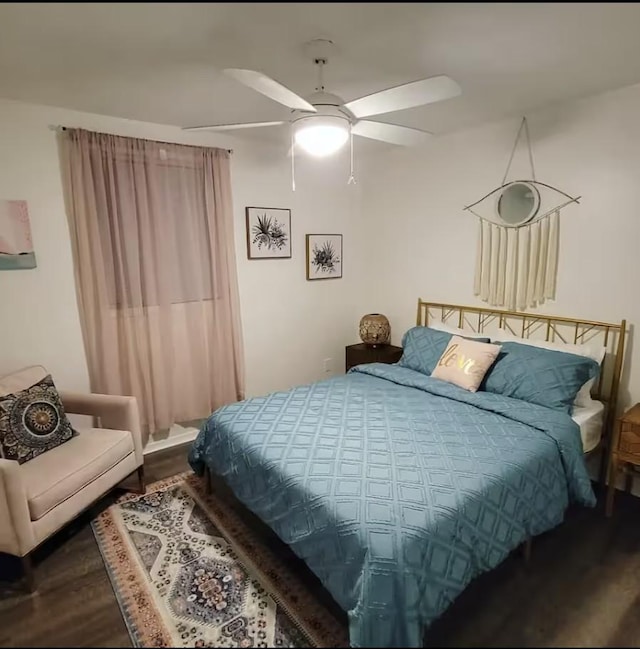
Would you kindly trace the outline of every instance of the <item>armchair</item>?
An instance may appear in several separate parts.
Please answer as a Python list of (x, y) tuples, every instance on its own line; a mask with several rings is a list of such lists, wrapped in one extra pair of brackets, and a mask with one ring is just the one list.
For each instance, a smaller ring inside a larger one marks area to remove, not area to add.
[[(137, 404), (135, 397), (67, 392), (60, 390), (60, 395), (67, 414), (90, 415), (97, 419), (93, 426), (73, 426), (78, 434), (66, 442), (22, 464), (12, 460), (0, 459), (0, 551), (20, 557), (30, 589), (35, 590), (31, 554), (36, 547), (130, 475), (137, 473), (139, 491), (144, 494), (143, 447), (147, 437), (142, 435)], [(46, 375), (44, 368), (28, 368), (8, 377), (0, 377), (0, 396), (8, 392), (7, 387), (28, 376), (30, 380), (36, 371), (38, 381)]]

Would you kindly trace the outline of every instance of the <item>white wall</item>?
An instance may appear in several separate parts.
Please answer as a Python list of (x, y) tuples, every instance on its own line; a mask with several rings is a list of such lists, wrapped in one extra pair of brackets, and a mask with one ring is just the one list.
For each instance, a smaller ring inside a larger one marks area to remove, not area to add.
[[(640, 322), (640, 253), (640, 84), (591, 98), (528, 114), (537, 178), (582, 199), (580, 204), (564, 208), (561, 217), (561, 238), (556, 301), (544, 304), (538, 312), (616, 322), (625, 317), (632, 326), (621, 392), (622, 406), (640, 400), (640, 346), (633, 344), (633, 325)], [(519, 118), (437, 138), (421, 150), (400, 150), (368, 160), (363, 191), (363, 216), (367, 225), (367, 274), (376, 280), (368, 284), (369, 307), (389, 315), (394, 339), (398, 343), (403, 332), (415, 322), (416, 298), (462, 304), (483, 305), (473, 294), (473, 283), (478, 219), (461, 209), (500, 185), (519, 124)], [(511, 179), (528, 176), (526, 148), (519, 150)]]
[[(359, 341), (357, 327), (361, 313), (361, 294), (364, 248), (361, 236), (360, 186), (347, 186), (348, 168), (345, 158), (336, 162), (296, 159), (296, 192), (291, 191), (290, 160), (280, 153), (237, 158), (234, 152), (233, 180), (236, 218), (236, 244), (247, 369), (247, 392), (249, 396), (313, 381), (324, 377), (324, 359), (331, 359), (332, 373), (344, 373), (345, 345)], [(247, 260), (244, 206), (292, 207), (292, 260)], [(306, 281), (305, 233), (343, 233), (343, 279)]]
[[(0, 100), (0, 198), (28, 199), (38, 269), (0, 273), (0, 373), (32, 362), (47, 365), (63, 388), (87, 389), (88, 379), (76, 304), (68, 230), (63, 206), (55, 137), (48, 124), (60, 124), (153, 139), (234, 147), (232, 170), (236, 226), (236, 244), (247, 374), (247, 394), (254, 395), (323, 377), (323, 359), (332, 358), (334, 371), (343, 370), (344, 345), (357, 341), (357, 323), (363, 312), (380, 311), (390, 316), (394, 343), (414, 321), (416, 298), (481, 305), (472, 293), (477, 223), (462, 207), (499, 185), (520, 120), (512, 120), (434, 139), (421, 151), (395, 149), (358, 164), (360, 175), (357, 187), (346, 187), (347, 159), (326, 165), (321, 161), (298, 160), (298, 192), (290, 192), (290, 161), (283, 150), (210, 134), (186, 134), (175, 128)], [(529, 114), (538, 179), (584, 197), (580, 204), (563, 211), (557, 300), (543, 305), (541, 312), (617, 321), (625, 316), (633, 326), (640, 318), (638, 245), (640, 241), (637, 189), (640, 172), (640, 85)], [(284, 261), (247, 261), (244, 208), (248, 205), (292, 207), (293, 259)], [(313, 282), (305, 281), (304, 233), (324, 231), (344, 233), (344, 280)], [(631, 334), (621, 396), (624, 406), (640, 396), (640, 359)], [(526, 156), (519, 155), (513, 172), (521, 173)]]
[[(53, 108), (0, 100), (0, 199), (27, 199), (38, 268), (30, 271), (0, 272), (0, 375), (28, 364), (45, 364), (60, 387), (83, 390), (88, 388), (88, 377), (76, 301), (70, 242), (63, 201), (55, 133), (47, 126), (62, 125), (143, 138), (233, 148), (232, 171), (238, 268), (247, 375), (247, 394), (251, 396), (325, 377), (323, 359), (331, 358), (334, 373), (344, 371), (344, 346), (357, 340), (357, 321), (361, 310), (352, 297), (359, 295), (362, 260), (359, 232), (359, 187), (347, 186), (347, 159), (332, 163), (298, 160), (296, 193), (291, 192), (290, 163), (285, 150), (208, 133), (188, 134), (175, 128)], [(292, 211), (292, 260), (246, 260), (245, 206), (290, 207)], [(309, 282), (305, 279), (304, 234), (311, 232), (344, 233), (344, 276), (341, 280)]]

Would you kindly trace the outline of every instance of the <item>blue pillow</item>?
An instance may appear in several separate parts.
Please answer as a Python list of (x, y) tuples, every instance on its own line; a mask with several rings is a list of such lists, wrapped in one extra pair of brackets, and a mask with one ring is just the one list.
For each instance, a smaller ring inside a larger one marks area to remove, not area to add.
[[(432, 373), (445, 350), (453, 334), (424, 326), (417, 326), (408, 330), (404, 335), (402, 340), (403, 354), (398, 365), (429, 375)], [(490, 338), (475, 338), (471, 338), (480, 342), (490, 343)]]
[(599, 371), (599, 365), (592, 359), (574, 354), (540, 348), (518, 343), (493, 341), (503, 346), (493, 366), (486, 374), (480, 389), (570, 413), (577, 393), (588, 380), (596, 377)]

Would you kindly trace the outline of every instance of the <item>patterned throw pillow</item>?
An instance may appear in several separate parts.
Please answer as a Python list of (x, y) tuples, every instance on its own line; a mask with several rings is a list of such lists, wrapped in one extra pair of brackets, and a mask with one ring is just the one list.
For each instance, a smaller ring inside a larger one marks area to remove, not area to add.
[(472, 392), (476, 392), (486, 373), (494, 362), (501, 349), (499, 345), (484, 343), (466, 339), (453, 335), (449, 344), (439, 360), (431, 376), (454, 384)]
[(72, 438), (74, 431), (64, 411), (62, 403), (51, 376), (51, 374), (29, 387), (14, 393), (0, 396), (0, 456), (6, 459), (15, 460), (22, 464), (53, 448)]

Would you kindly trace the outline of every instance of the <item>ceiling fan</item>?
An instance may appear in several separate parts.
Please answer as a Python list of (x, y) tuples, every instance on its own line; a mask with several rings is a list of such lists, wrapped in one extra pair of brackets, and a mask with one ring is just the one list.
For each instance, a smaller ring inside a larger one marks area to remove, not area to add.
[(242, 69), (224, 69), (224, 74), (291, 109), (290, 120), (196, 126), (183, 128), (190, 131), (204, 130), (217, 131), (276, 126), (292, 124), (292, 141), (308, 153), (320, 157), (335, 153), (354, 135), (403, 146), (418, 145), (432, 134), (426, 131), (394, 124), (368, 120), (364, 118), (423, 105), (455, 97), (461, 93), (459, 85), (448, 76), (440, 75), (389, 88), (346, 103), (339, 96), (325, 91), (323, 76), (323, 67), (327, 61), (332, 42), (325, 39), (317, 39), (306, 46), (318, 70), (318, 82), (315, 93), (305, 98), (301, 97), (273, 79), (258, 71)]

